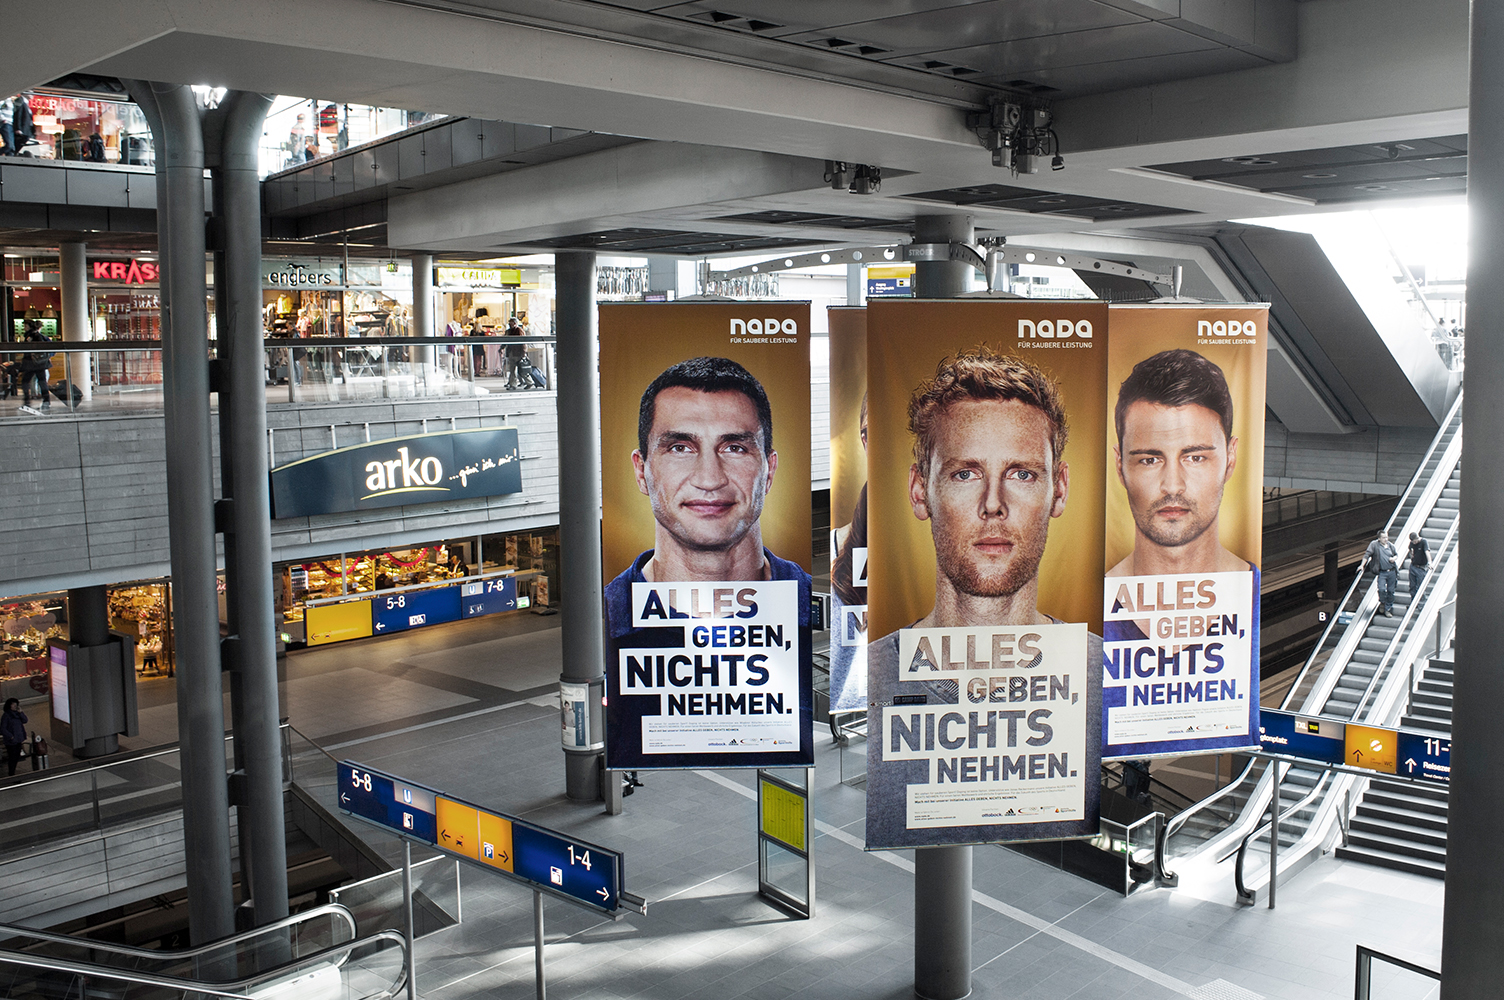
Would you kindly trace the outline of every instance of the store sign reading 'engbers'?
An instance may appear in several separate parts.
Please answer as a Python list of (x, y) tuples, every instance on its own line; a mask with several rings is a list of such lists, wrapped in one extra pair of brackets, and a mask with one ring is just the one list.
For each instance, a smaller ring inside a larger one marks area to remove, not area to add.
[(506, 427), (441, 432), (382, 440), (339, 449), (303, 459), (271, 470), (273, 517), (285, 518), (518, 493), (522, 487), (517, 429)]

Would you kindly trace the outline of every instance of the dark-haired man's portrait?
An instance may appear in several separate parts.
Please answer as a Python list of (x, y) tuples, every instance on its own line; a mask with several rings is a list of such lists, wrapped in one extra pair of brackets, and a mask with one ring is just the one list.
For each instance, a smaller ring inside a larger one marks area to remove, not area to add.
[(1110, 577), (1246, 571), (1252, 564), (1221, 545), (1218, 528), (1224, 489), (1236, 469), (1238, 440), (1232, 433), (1233, 407), (1226, 379), (1220, 368), (1197, 352), (1181, 349), (1161, 352), (1137, 364), (1120, 388), (1115, 415), (1117, 438), (1114, 453), (1116, 476), (1126, 492), (1135, 527), (1133, 551), (1106, 573)]
[(608, 606), (616, 596), (624, 601), (632, 582), (772, 580), (810, 580), (804, 569), (764, 548), (760, 519), (777, 470), (778, 456), (772, 445), (772, 411), (763, 385), (742, 366), (731, 359), (704, 357), (680, 362), (663, 372), (645, 389), (639, 409), (638, 447), (631, 454), (638, 490), (647, 498), (654, 516), (654, 548), (640, 554), (607, 589)]

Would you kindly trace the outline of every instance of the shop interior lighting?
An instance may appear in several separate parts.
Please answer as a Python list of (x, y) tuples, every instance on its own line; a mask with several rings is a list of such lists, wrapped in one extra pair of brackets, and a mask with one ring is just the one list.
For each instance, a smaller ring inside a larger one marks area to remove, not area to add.
[(1048, 105), (1012, 97), (993, 100), (985, 110), (968, 112), (965, 123), (977, 136), (981, 145), (991, 151), (994, 166), (1010, 170), (1013, 175), (1038, 173), (1040, 161), (1049, 157), (1051, 170), (1063, 170), (1065, 165), (1058, 138), (1053, 129), (1053, 112)]

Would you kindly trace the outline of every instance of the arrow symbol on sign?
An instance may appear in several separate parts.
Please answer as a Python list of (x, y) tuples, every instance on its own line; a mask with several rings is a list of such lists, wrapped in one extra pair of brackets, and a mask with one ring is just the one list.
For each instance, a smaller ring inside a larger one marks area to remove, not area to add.
[(597, 894), (604, 900), (609, 898), (609, 892), (604, 888), (597, 889)]
[(448, 833), (447, 828), (441, 832), (441, 836), (443, 840), (447, 842), (452, 839)]
[(1360, 750), (1354, 750), (1353, 755), (1355, 759), (1355, 763), (1361, 762), (1362, 754)]
[(350, 800), (348, 794), (341, 792), (341, 803), (348, 803)]
[(1413, 773), (1414, 770), (1417, 765), (1416, 761), (1412, 758), (1408, 758), (1405, 762), (1409, 771)]
[(385, 628), (384, 623), (377, 623), (376, 627), (377, 631), (379, 631)]

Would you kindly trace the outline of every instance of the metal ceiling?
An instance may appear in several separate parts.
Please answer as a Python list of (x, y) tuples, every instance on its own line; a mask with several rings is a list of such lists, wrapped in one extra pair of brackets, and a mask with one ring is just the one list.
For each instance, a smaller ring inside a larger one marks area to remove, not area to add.
[(822, 242), (808, 237), (770, 237), (740, 234), (709, 233), (662, 229), (638, 228), (623, 228), (527, 241), (520, 245), (542, 249), (581, 249), (623, 254), (662, 254), (694, 257), (700, 255), (778, 249), (813, 245)]
[(1467, 135), (1452, 135), (1372, 144), (1235, 156), (1218, 159), (1153, 165), (1149, 169), (1266, 192), (1305, 198), (1321, 205), (1418, 196), (1463, 194), (1466, 190), (1467, 158)]
[(892, 0), (878, 5), (867, 0), (699, 0), (666, 3), (661, 0), (616, 0), (595, 5), (630, 9), (880, 63), (980, 85), (1048, 95), (1075, 96), (1148, 83), (1230, 71), (1292, 60), (1295, 55), (1295, 4), (1289, 0), (1212, 4), (1165, 0)]
[(1184, 210), (1166, 207), (1059, 192), (1051, 192), (998, 184), (988, 184), (909, 194), (906, 198), (965, 207), (974, 206), (1029, 213), (1086, 219), (1092, 222), (1185, 214)]

